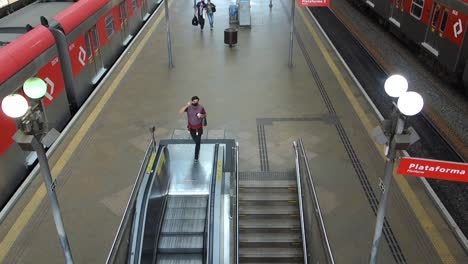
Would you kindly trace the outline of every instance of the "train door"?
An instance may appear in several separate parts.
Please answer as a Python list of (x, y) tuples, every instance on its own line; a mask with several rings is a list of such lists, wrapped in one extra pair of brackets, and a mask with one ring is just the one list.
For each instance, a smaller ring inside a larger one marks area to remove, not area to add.
[(142, 0), (141, 15), (143, 19), (143, 20), (147, 20), (148, 16), (149, 18), (148, 9), (148, 0)]
[(120, 19), (121, 31), (122, 41), (124, 45), (128, 44), (128, 42), (130, 38), (128, 31), (128, 16), (127, 5), (126, 1), (124, 1), (119, 4), (119, 15)]
[(447, 19), (445, 12), (445, 8), (438, 3), (434, 3), (431, 14), (430, 19), (428, 22), (426, 33), (425, 40), (422, 45), (430, 52), (436, 56), (438, 56), (439, 53), (437, 45), (437, 41), (439, 37), (441, 22), (445, 16), (445, 24)]
[(94, 26), (86, 33), (85, 37), (86, 45), (87, 50), (89, 51), (88, 56), (89, 63), (94, 65), (94, 75), (97, 76), (103, 71), (103, 64), (99, 43), (99, 37), (96, 26)]
[(407, 0), (394, 0), (392, 5), (391, 7), (391, 11), (389, 21), (391, 22), (398, 27), (400, 27), (401, 23), (404, 13), (404, 8), (406, 1)]

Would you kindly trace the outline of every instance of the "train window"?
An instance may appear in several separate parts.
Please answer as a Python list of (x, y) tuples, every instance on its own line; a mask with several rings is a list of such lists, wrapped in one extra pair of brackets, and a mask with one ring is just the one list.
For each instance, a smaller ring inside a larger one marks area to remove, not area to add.
[(132, 4), (133, 10), (136, 10), (137, 8), (137, 0), (132, 0)]
[(105, 25), (107, 37), (110, 37), (114, 32), (114, 16), (111, 14), (105, 18)]
[(416, 18), (419, 19), (421, 19), (423, 7), (424, 5), (424, 0), (412, 0), (411, 11), (411, 15)]
[(446, 9), (444, 12), (440, 26), (440, 30), (441, 32), (445, 31), (446, 26), (448, 18), (448, 12)]
[(434, 10), (432, 21), (431, 23), (433, 27), (436, 27), (439, 17), (440, 13), (440, 7), (441, 6), (437, 5)]

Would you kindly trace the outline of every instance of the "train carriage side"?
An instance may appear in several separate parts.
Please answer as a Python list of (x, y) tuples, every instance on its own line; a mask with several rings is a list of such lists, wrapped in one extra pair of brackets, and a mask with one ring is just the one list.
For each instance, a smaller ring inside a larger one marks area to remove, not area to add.
[[(0, 49), (0, 65), (8, 65), (7, 68), (2, 69), (0, 76), (0, 98), (3, 99), (6, 95), (17, 92), (21, 92), (22, 85), (26, 79), (32, 76), (37, 76), (45, 80), (48, 85), (47, 94), (43, 100), (45, 107), (45, 111), (50, 128), (55, 128), (61, 131), (70, 118), (70, 113), (68, 105), (68, 100), (64, 91), (64, 85), (53, 37), (49, 30), (42, 26), (38, 26), (29, 32)], [(16, 131), (16, 123), (8, 117), (2, 112), (0, 118), (0, 204), (4, 204), (24, 178), (27, 171), (28, 154), (21, 150), (18, 145), (14, 143), (12, 137)], [(29, 155), (29, 159), (34, 156)]]

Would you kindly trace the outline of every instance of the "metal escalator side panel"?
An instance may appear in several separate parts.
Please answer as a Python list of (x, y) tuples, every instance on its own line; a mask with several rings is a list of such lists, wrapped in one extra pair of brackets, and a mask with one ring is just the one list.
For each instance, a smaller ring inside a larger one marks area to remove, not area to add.
[(163, 146), (160, 146), (156, 149), (153, 139), (149, 144), (147, 151), (145, 153), (144, 158), (139, 170), (138, 175), (135, 181), (121, 221), (109, 254), (105, 263), (110, 264), (123, 259), (129, 260), (129, 256), (128, 252), (131, 246), (130, 241), (130, 237), (132, 233), (133, 224), (136, 202), (137, 197), (146, 171), (152, 168), (158, 152), (162, 151)]
[(212, 208), (214, 196), (213, 196), (215, 185), (214, 187), (215, 180), (214, 182), (213, 177), (216, 177), (218, 158), (219, 144), (216, 144), (215, 147), (213, 161), (212, 172), (212, 176), (210, 183), (210, 191), (208, 197), (207, 213), (206, 218), (205, 224), (204, 243), (204, 260), (206, 264), (212, 263), (212, 232), (213, 232), (211, 224), (213, 219), (212, 220), (213, 214), (213, 208)]
[[(166, 147), (161, 147), (158, 151), (156, 159), (157, 161), (152, 167), (147, 170), (141, 184), (142, 188), (140, 188), (137, 198), (135, 209), (135, 214), (133, 222), (131, 248), (129, 259), (129, 263), (133, 263), (137, 264), (141, 263), (142, 250), (144, 247), (144, 237), (147, 226), (147, 215), (148, 207), (154, 186), (156, 176), (163, 179), (167, 177), (167, 169), (169, 157), (169, 153)], [(164, 193), (164, 186), (160, 186), (161, 198), (164, 198), (166, 191)], [(157, 180), (158, 183), (162, 181)], [(165, 186), (166, 190), (167, 186)]]

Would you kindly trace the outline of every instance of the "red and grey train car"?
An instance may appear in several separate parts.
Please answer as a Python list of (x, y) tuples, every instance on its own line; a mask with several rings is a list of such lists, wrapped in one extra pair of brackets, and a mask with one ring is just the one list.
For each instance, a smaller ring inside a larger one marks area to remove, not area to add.
[[(42, 78), (48, 85), (47, 94), (43, 100), (49, 127), (62, 131), (74, 112), (70, 105), (70, 97), (66, 88), (56, 41), (50, 30), (45, 26), (41, 25), (41, 16), (56, 23), (65, 36), (68, 49), (68, 55), (70, 59), (74, 93), (77, 107), (81, 106), (95, 87), (97, 83), (115, 61), (149, 16), (157, 7), (161, 0), (107, 0), (49, 1), (45, 0), (36, 2), (0, 20), (0, 102), (6, 95), (21, 91), (22, 85), (27, 78), (36, 76)], [(5, 203), (14, 192), (26, 175), (35, 159), (34, 154), (22, 151), (12, 138), (17, 129), (16, 122), (6, 116), (0, 110), (0, 205)]]
[(355, 2), (360, 2), (366, 5), (389, 25), (391, 30), (397, 33), (396, 35), (401, 36), (420, 47), (423, 52), (429, 55), (431, 59), (439, 66), (438, 70), (442, 70), (462, 80), (466, 90), (468, 91), (468, 69), (467, 65), (468, 57), (468, 39), (465, 41), (465, 35), (468, 19), (468, 0), (355, 0)]

